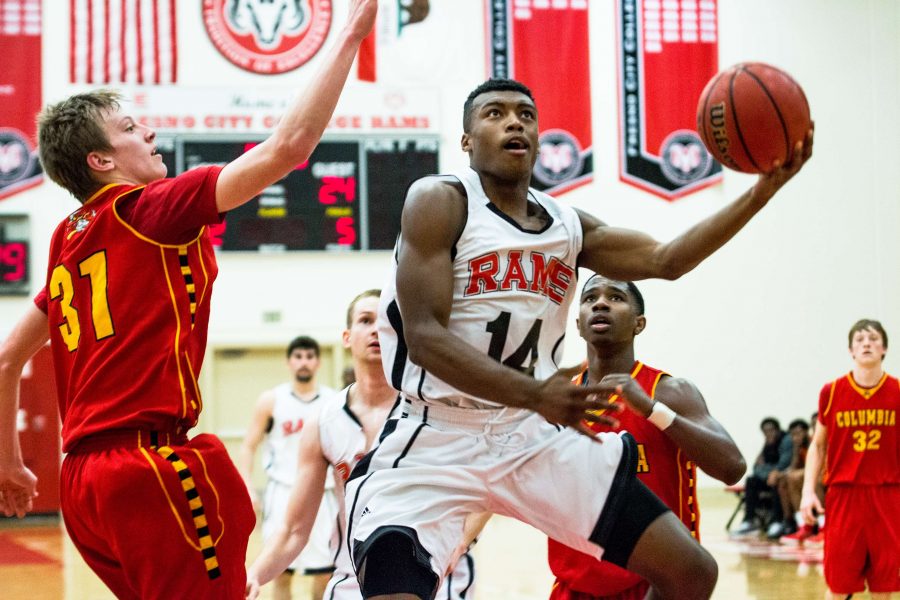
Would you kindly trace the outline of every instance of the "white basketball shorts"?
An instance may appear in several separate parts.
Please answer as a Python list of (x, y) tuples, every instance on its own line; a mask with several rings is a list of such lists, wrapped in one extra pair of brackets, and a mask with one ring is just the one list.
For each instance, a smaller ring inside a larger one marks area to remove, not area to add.
[(535, 412), (517, 409), (488, 410), (459, 408), (412, 399), (403, 400), (401, 416), (387, 421), (380, 444), (360, 462), (348, 482), (345, 495), (348, 514), (347, 543), (357, 568), (374, 539), (387, 530), (413, 532), (422, 563), (426, 561), (436, 574), (441, 575), (462, 535), (464, 520), (468, 513), (487, 511), (516, 518), (537, 528), (558, 541), (600, 559), (628, 483), (635, 478), (637, 451), (634, 439), (628, 434), (601, 433), (596, 440), (572, 430), (551, 424)]

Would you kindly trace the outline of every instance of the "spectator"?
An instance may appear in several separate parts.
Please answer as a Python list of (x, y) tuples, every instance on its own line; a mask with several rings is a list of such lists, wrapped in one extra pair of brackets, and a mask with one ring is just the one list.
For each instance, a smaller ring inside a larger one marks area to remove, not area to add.
[(793, 452), (793, 445), (789, 436), (781, 429), (779, 421), (773, 417), (766, 417), (761, 422), (760, 427), (765, 439), (764, 445), (754, 464), (752, 473), (747, 479), (745, 485), (745, 518), (734, 534), (742, 536), (758, 533), (763, 524), (759, 521), (757, 514), (762, 493), (769, 492), (772, 498), (772, 523), (780, 522), (782, 518), (782, 509), (777, 497), (777, 491), (773, 486), (778, 475), (790, 465)]
[(772, 522), (767, 533), (769, 538), (774, 539), (797, 532), (798, 527), (795, 515), (799, 510), (806, 457), (811, 438), (809, 425), (804, 419), (796, 419), (790, 423), (788, 431), (792, 444), (792, 456), (790, 465), (786, 470), (775, 475), (775, 485), (782, 510), (783, 520)]

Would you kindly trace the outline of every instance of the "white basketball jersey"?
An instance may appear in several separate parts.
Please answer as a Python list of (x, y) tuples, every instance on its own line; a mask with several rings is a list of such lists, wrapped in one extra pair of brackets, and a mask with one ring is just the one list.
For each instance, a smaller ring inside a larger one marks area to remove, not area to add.
[(344, 527), (346, 520), (344, 493), (345, 483), (353, 469), (366, 452), (366, 437), (362, 424), (349, 408), (348, 399), (348, 387), (323, 401), (319, 415), (319, 428), (320, 442), (323, 455), (331, 467), (333, 475), (332, 481), (339, 507), (339, 516), (332, 541), (332, 548), (336, 548), (335, 562), (336, 574), (342, 573), (355, 576), (350, 556), (346, 546)]
[[(454, 174), (466, 189), (468, 210), (466, 224), (454, 248), (453, 263), (453, 297), (449, 323), (450, 332), (462, 338), (478, 352), (543, 380), (558, 370), (570, 303), (576, 292), (577, 259), (582, 247), (582, 228), (578, 215), (573, 209), (534, 189), (529, 189), (529, 197), (547, 211), (551, 221), (540, 231), (526, 231), (489, 201), (474, 170), (469, 168)], [(451, 405), (476, 408), (497, 407), (495, 403), (466, 394), (446, 383), (409, 361), (396, 294), (397, 249), (402, 242), (402, 236), (397, 240), (392, 273), (382, 292), (378, 318), (378, 328), (386, 379), (408, 396)]]
[[(266, 472), (269, 478), (287, 485), (292, 485), (296, 476), (300, 433), (304, 424), (319, 406), (325, 396), (333, 395), (336, 391), (325, 386), (319, 386), (317, 395), (310, 401), (301, 400), (293, 392), (291, 383), (285, 383), (274, 388), (275, 398), (272, 413), (272, 426), (266, 441), (267, 451), (264, 463)], [(330, 480), (325, 487), (330, 487)]]

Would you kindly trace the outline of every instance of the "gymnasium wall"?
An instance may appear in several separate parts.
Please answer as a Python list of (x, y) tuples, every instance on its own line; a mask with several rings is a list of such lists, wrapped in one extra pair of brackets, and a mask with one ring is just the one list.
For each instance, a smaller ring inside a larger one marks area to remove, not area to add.
[[(784, 422), (811, 415), (822, 383), (850, 369), (845, 333), (861, 316), (881, 319), (891, 335), (900, 337), (900, 273), (896, 267), (900, 243), (895, 231), (900, 223), (900, 125), (896, 103), (900, 93), (900, 4), (892, 0), (719, 0), (719, 66), (750, 60), (770, 62), (787, 70), (804, 86), (816, 124), (815, 156), (808, 166), (726, 247), (677, 282), (644, 282), (649, 327), (637, 340), (639, 358), (697, 383), (713, 412), (733, 436), (750, 462), (762, 445), (757, 426), (762, 416), (775, 415)], [(220, 271), (213, 308), (208, 359), (201, 376), (207, 407), (201, 426), (224, 435), (232, 448), (239, 440), (257, 392), (283, 378), (281, 349), (296, 333), (311, 333), (327, 346), (338, 346), (347, 303), (359, 291), (383, 284), (390, 252), (375, 252), (219, 253)], [(590, 0), (590, 16), (594, 181), (560, 196), (562, 200), (593, 213), (610, 224), (644, 230), (661, 240), (670, 239), (751, 187), (754, 177), (726, 171), (722, 183), (670, 202), (619, 181), (615, 2)], [(440, 170), (449, 171), (468, 164), (459, 148), (461, 106), (469, 90), (486, 78), (483, 0), (432, 0), (429, 18), (441, 23), (427, 58), (397, 49), (391, 59), (402, 67), (373, 84), (350, 79), (353, 98), (384, 98), (394, 87), (421, 90), (438, 98), (427, 130), (440, 138)], [(288, 97), (310, 80), (324, 52), (299, 69), (278, 75), (258, 75), (235, 67), (215, 50), (203, 28), (200, 2), (179, 2), (178, 7), (179, 87), (220, 102), (219, 94), (263, 89)], [(46, 247), (54, 225), (77, 205), (65, 192), (48, 182), (1, 201), (0, 214), (30, 216), (32, 290), (39, 290), (46, 268)], [(43, 2), (44, 102), (51, 102), (88, 86), (69, 83), (69, 3)], [(6, 335), (30, 299), (4, 296), (0, 301), (0, 334)], [(338, 347), (328, 349), (324, 381), (336, 386), (345, 357)], [(582, 360), (583, 348), (573, 327), (564, 350), (567, 365)], [(333, 22), (326, 45), (331, 44), (346, 14), (347, 0), (335, 0)], [(897, 353), (886, 358), (887, 371), (900, 372)], [(142, 93), (139, 86), (122, 86), (128, 96)]]

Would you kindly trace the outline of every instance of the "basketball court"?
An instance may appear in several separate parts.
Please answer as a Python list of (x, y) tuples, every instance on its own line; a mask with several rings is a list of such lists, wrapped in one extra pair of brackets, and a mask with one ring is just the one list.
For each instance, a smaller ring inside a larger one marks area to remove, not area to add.
[[(218, 434), (234, 457), (259, 393), (284, 380), (283, 345), (297, 334), (311, 335), (323, 346), (320, 381), (336, 388), (349, 359), (341, 344), (345, 305), (359, 292), (384, 285), (407, 185), (421, 175), (464, 168), (468, 159), (459, 148), (461, 108), (468, 92), (489, 76), (511, 76), (532, 86), (541, 110), (540, 158), (534, 170), (534, 186), (613, 225), (645, 231), (658, 240), (671, 239), (740, 195), (757, 180), (716, 162), (697, 130), (697, 97), (714, 74), (741, 62), (766, 62), (786, 70), (803, 86), (817, 131), (814, 160), (732, 242), (678, 283), (648, 281), (640, 286), (648, 300), (648, 328), (637, 345), (639, 358), (698, 383), (710, 408), (751, 464), (761, 445), (756, 424), (767, 414), (786, 422), (812, 413), (821, 384), (847, 370), (846, 327), (862, 316), (881, 319), (894, 336), (900, 328), (900, 237), (895, 234), (900, 218), (900, 111), (900, 1), (886, 0), (380, 0), (378, 36), (368, 41), (320, 145), (308, 161), (211, 231), (219, 269), (206, 358), (198, 378), (205, 406), (196, 431)], [(0, 338), (4, 337), (47, 280), (47, 251), (52, 230), (77, 207), (70, 195), (44, 177), (36, 159), (34, 116), (43, 105), (84, 90), (107, 86), (122, 90), (133, 118), (157, 131), (158, 151), (172, 176), (202, 164), (231, 161), (269, 135), (288, 102), (309, 83), (345, 20), (349, 1), (282, 2), (287, 9), (310, 4), (308, 17), (258, 22), (228, 9), (228, 0), (0, 0), (0, 54), (14, 58), (0, 79)], [(820, 551), (781, 547), (764, 540), (730, 540), (724, 528), (737, 500), (704, 474), (699, 475), (702, 540), (720, 566), (714, 599), (817, 600), (825, 594)], [(107, 600), (113, 597), (83, 563), (53, 515), (0, 520), (0, 600)], [(512, 520), (498, 517), (489, 523), (476, 550), (478, 600), (536, 600), (547, 598), (551, 584), (543, 535)], [(58, 508), (60, 451), (50, 353), (42, 352), (25, 368), (18, 425), (26, 464), (40, 477), (37, 511), (52, 515)], [(562, 361), (567, 367), (584, 359), (572, 313)], [(900, 373), (900, 351), (886, 357), (885, 371)], [(257, 555), (261, 541), (258, 527), (251, 539), (248, 563)], [(297, 577), (295, 598), (307, 597), (306, 581)], [(256, 469), (256, 487), (263, 487), (262, 469)]]
[[(804, 552), (799, 549), (789, 549), (761, 540), (736, 542), (727, 538), (723, 527), (734, 507), (735, 497), (715, 488), (701, 493), (701, 533), (704, 544), (711, 552), (719, 565), (719, 579), (713, 598), (720, 600), (821, 600), (826, 589), (820, 570), (821, 551)], [(23, 522), (5, 519), (0, 524), (0, 579), (4, 600), (110, 600), (115, 598), (93, 574), (67, 541), (55, 519), (44, 517), (34, 517)], [(475, 550), (477, 576), (474, 600), (546, 600), (553, 580), (546, 563), (546, 539), (539, 532), (508, 518), (495, 517), (487, 526)], [(295, 600), (308, 599), (307, 581), (297, 576), (293, 587)], [(261, 545), (258, 526), (250, 543), (249, 560), (254, 559)], [(271, 598), (270, 586), (264, 586), (262, 598)]]

